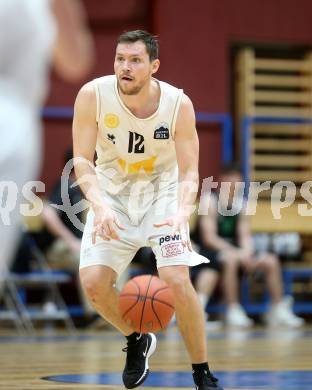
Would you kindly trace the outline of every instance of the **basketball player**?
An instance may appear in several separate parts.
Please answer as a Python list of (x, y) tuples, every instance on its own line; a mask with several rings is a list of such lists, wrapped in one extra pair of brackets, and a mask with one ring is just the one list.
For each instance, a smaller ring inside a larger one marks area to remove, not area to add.
[(1, 141), (0, 150), (0, 193), (1, 198), (0, 243), (1, 250), (0, 265), (0, 281), (2, 272), (7, 270), (17, 243), (20, 218), (19, 208), (22, 187), (27, 180), (36, 180), (40, 161), (41, 137), (40, 121), (41, 109), (48, 87), (49, 65), (53, 63), (57, 74), (66, 80), (72, 82), (77, 81), (88, 74), (94, 62), (94, 52), (92, 39), (85, 22), (84, 11), (80, 2), (73, 0), (66, 1), (60, 0), (0, 0), (0, 137)]
[[(118, 308), (118, 295), (115, 287), (116, 279), (128, 266), (139, 247), (151, 246), (156, 256), (159, 276), (168, 283), (174, 293), (177, 322), (192, 362), (194, 382), (198, 390), (222, 390), (216, 379), (209, 370), (207, 360), (203, 312), (189, 278), (189, 266), (208, 260), (192, 252), (188, 230), (188, 219), (196, 196), (198, 184), (198, 140), (196, 131), (194, 110), (190, 99), (179, 89), (153, 78), (159, 67), (157, 39), (146, 32), (140, 30), (123, 33), (118, 39), (114, 65), (115, 75), (100, 77), (83, 86), (76, 99), (73, 127), (75, 169), (83, 191), (92, 206), (88, 216), (82, 240), (80, 274), (83, 287), (98, 312), (127, 338), (127, 358), (122, 380), (127, 388), (135, 388), (144, 382), (149, 373), (148, 360), (156, 348), (155, 334), (138, 334), (133, 332), (120, 316)], [(97, 153), (96, 168), (92, 167), (95, 149)]]

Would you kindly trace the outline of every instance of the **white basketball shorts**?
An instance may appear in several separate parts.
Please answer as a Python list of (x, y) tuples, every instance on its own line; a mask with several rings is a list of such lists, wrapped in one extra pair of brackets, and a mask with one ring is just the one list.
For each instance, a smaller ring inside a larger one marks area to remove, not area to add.
[(119, 275), (126, 269), (131, 262), (136, 252), (142, 247), (150, 246), (155, 254), (157, 264), (157, 268), (166, 266), (181, 265), (194, 266), (204, 262), (208, 263), (209, 260), (193, 251), (191, 252), (182, 243), (180, 234), (172, 231), (172, 227), (168, 226), (157, 228), (152, 225), (163, 222), (166, 218), (175, 214), (177, 206), (176, 193), (168, 194), (155, 198), (145, 206), (139, 203), (136, 205), (128, 203), (128, 198), (119, 196), (114, 198), (106, 193), (105, 200), (116, 213), (120, 223), (124, 226), (125, 230), (117, 230), (121, 240), (114, 240), (106, 241), (97, 236), (96, 243), (92, 245), (92, 233), (94, 217), (93, 209), (88, 214), (82, 240), (80, 262), (80, 269), (83, 268), (96, 265), (104, 265), (110, 267)]

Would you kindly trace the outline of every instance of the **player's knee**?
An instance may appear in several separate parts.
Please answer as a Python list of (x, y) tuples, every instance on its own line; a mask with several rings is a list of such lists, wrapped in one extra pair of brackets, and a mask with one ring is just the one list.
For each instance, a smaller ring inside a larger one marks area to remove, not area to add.
[(185, 302), (188, 287), (191, 287), (191, 284), (189, 276), (185, 274), (177, 274), (175, 275), (171, 275), (168, 277), (163, 278), (171, 289), (172, 292), (175, 297), (176, 300), (182, 300)]
[(95, 270), (84, 270), (84, 269), (80, 271), (80, 277), (81, 283), (86, 294), (92, 303), (96, 303), (100, 301), (105, 303), (105, 300), (102, 300), (103, 296), (107, 296), (113, 287), (115, 282), (115, 278), (113, 276), (106, 274), (102, 272), (98, 272)]
[(269, 273), (271, 271), (279, 268), (279, 263), (278, 259), (275, 255), (271, 254), (269, 254), (263, 259), (263, 263), (265, 268)]

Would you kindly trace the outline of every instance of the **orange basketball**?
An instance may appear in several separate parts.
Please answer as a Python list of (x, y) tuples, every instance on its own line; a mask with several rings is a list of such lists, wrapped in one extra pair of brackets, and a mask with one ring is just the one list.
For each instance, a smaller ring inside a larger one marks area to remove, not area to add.
[(156, 332), (165, 329), (172, 317), (174, 312), (174, 300), (172, 292), (166, 283), (155, 276), (149, 275), (141, 275), (143, 276), (138, 276), (128, 281), (123, 288), (119, 297), (119, 307), (122, 317), (133, 330), (139, 333)]

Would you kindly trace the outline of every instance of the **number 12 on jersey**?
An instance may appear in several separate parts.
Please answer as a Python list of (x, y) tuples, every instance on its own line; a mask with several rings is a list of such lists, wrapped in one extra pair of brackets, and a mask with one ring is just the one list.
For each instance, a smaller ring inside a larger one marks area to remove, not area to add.
[(144, 153), (144, 138), (142, 135), (135, 132), (129, 132), (129, 136), (128, 153)]

